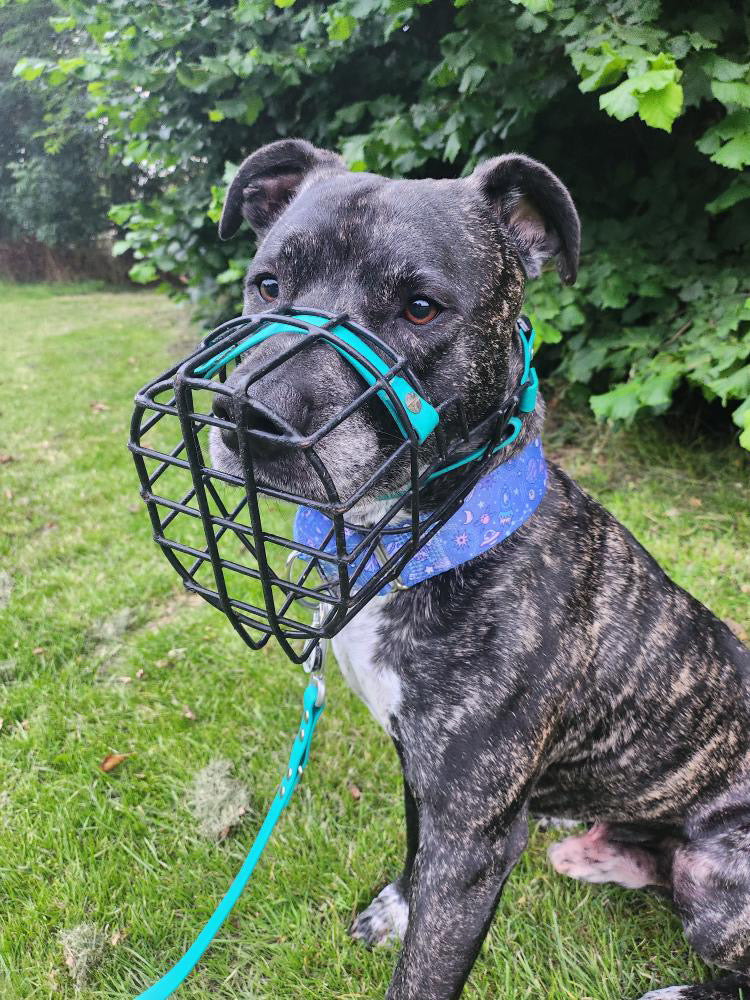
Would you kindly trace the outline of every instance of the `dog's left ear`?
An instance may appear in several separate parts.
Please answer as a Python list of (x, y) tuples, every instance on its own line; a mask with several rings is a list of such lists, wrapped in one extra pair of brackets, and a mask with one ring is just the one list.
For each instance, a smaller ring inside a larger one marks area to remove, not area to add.
[(580, 245), (580, 221), (573, 201), (566, 187), (553, 172), (541, 163), (521, 154), (506, 154), (479, 165), (470, 176), (470, 181), (478, 185), (483, 195), (498, 212), (501, 223), (507, 227), (514, 241), (526, 276), (532, 279), (540, 274), (545, 261), (556, 256), (558, 271), (562, 281), (567, 284), (573, 284), (577, 274)]

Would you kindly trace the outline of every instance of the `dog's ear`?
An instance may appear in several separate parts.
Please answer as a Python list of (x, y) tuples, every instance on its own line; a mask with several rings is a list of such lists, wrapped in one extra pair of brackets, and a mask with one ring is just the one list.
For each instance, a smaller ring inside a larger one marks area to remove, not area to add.
[(546, 260), (556, 256), (558, 271), (563, 282), (571, 285), (576, 279), (580, 247), (580, 222), (574, 203), (567, 189), (555, 174), (538, 161), (520, 154), (506, 154), (479, 165), (470, 177), (498, 213), (501, 221), (511, 234), (527, 277), (532, 278), (539, 275)]
[(231, 238), (237, 231), (243, 217), (259, 236), (266, 231), (293, 197), (305, 176), (317, 168), (346, 169), (338, 154), (317, 148), (303, 139), (277, 140), (262, 147), (245, 159), (234, 178), (227, 193), (219, 226), (219, 237), (224, 240)]

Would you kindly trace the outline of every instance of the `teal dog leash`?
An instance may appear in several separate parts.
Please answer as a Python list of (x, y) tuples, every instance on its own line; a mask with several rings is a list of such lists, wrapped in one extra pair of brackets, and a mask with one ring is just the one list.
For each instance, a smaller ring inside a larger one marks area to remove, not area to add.
[(313, 733), (323, 711), (325, 694), (322, 678), (314, 676), (304, 693), (302, 719), (290, 754), (288, 766), (276, 795), (246, 859), (222, 900), (205, 926), (189, 949), (170, 971), (144, 992), (135, 1000), (163, 1000), (171, 995), (183, 983), (210, 945), (244, 889), (271, 836), (279, 817), (290, 800), (299, 780), (307, 765)]

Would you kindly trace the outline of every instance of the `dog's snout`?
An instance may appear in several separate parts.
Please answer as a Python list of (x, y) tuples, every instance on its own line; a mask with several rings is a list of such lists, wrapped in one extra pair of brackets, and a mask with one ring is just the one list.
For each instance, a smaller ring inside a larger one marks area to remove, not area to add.
[(273, 458), (283, 449), (289, 446), (290, 436), (295, 433), (296, 427), (289, 424), (283, 416), (259, 401), (249, 399), (244, 409), (245, 416), (244, 425), (250, 432), (261, 432), (265, 437), (258, 437), (253, 434), (249, 436), (250, 448), (253, 453), (262, 458)]
[[(258, 400), (244, 398), (239, 409), (243, 429), (251, 432), (247, 437), (250, 450), (256, 457), (270, 459), (278, 456), (281, 451), (290, 447), (290, 439), (296, 435), (306, 433), (310, 407), (300, 398), (291, 399), (288, 390), (278, 402), (282, 405), (271, 407)], [(221, 428), (220, 432), (224, 444), (234, 452), (239, 452), (238, 432), (233, 402), (228, 397), (216, 394), (211, 407), (215, 416), (232, 424), (232, 428)]]

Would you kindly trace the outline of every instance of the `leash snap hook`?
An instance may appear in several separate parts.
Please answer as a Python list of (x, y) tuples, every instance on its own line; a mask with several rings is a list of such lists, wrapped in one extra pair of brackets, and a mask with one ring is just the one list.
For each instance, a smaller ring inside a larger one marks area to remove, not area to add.
[[(319, 709), (324, 705), (326, 691), (324, 679), (324, 672), (329, 644), (329, 639), (321, 638), (316, 642), (304, 661), (303, 670), (310, 675), (310, 680), (317, 688), (315, 707)], [(314, 612), (312, 624), (314, 628), (319, 628), (324, 618), (324, 605), (321, 601)]]
[(319, 672), (311, 674), (311, 682), (315, 684), (317, 689), (317, 694), (315, 702), (315, 707), (319, 709), (324, 705), (326, 697), (326, 687), (321, 668)]

